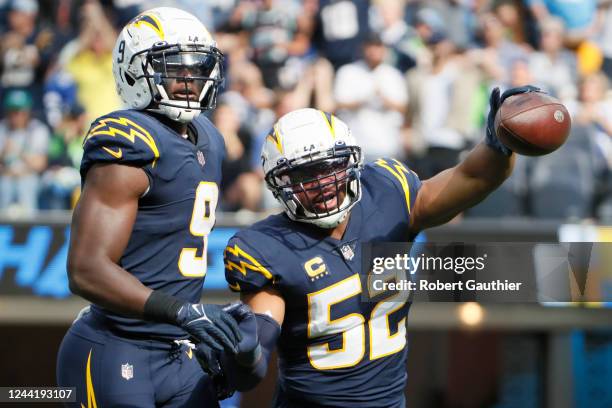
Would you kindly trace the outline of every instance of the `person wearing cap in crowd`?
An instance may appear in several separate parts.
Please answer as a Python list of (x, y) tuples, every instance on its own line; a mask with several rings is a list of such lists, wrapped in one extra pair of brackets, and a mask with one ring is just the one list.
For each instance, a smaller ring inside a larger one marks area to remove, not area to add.
[(15, 207), (18, 212), (31, 213), (36, 212), (40, 177), (40, 173), (46, 168), (49, 137), (49, 132), (46, 126), (39, 120), (31, 116), (32, 98), (28, 92), (23, 90), (12, 90), (6, 94), (4, 101), (4, 109), (7, 117), (0, 122), (0, 211)]

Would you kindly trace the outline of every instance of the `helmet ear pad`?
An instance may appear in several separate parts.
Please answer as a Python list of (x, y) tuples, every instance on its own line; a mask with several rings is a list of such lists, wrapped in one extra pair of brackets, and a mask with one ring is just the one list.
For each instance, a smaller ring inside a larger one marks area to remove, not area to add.
[(124, 73), (124, 78), (126, 82), (129, 86), (133, 86), (135, 84), (136, 80), (135, 78), (130, 75), (126, 70)]

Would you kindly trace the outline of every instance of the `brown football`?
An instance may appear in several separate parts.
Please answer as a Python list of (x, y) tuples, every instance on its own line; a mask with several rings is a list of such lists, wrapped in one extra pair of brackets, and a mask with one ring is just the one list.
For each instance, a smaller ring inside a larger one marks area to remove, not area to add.
[(531, 156), (545, 155), (552, 152), (561, 146), (566, 140), (569, 134), (571, 126), (571, 118), (565, 106), (557, 99), (547, 94), (539, 92), (529, 92), (512, 96), (504, 100), (496, 115), (494, 125), (497, 136), (503, 144), (516, 153)]

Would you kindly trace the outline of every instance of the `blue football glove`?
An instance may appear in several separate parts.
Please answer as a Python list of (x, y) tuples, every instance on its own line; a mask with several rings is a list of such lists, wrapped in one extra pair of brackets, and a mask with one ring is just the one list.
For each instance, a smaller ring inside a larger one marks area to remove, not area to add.
[(259, 342), (257, 330), (257, 321), (255, 315), (247, 305), (240, 302), (236, 302), (223, 309), (232, 316), (238, 323), (242, 336), (242, 340), (238, 343), (236, 357), (237, 362), (244, 366), (248, 367), (253, 365), (257, 362), (261, 355), (261, 348)]
[(490, 103), (490, 108), (487, 120), (486, 135), (485, 143), (494, 150), (498, 151), (506, 156), (510, 156), (513, 152), (511, 150), (501, 143), (496, 134), (494, 123), (496, 114), (505, 99), (511, 96), (522, 93), (533, 92), (542, 92), (539, 88), (529, 85), (525, 86), (512, 88), (507, 90), (502, 93), (498, 87), (494, 88), (490, 96), (489, 105)]
[(229, 314), (223, 310), (223, 306), (212, 304), (194, 304), (186, 303), (177, 311), (176, 323), (191, 335), (195, 344), (199, 344), (213, 351), (219, 352), (225, 351), (234, 355), (237, 351), (237, 345), (242, 339), (236, 320)]
[(197, 343), (195, 349), (196, 359), (202, 368), (210, 377), (218, 400), (222, 400), (231, 397), (235, 391), (228, 381), (225, 371), (222, 367), (222, 362), (221, 353), (214, 350), (203, 343)]
[[(257, 324), (255, 316), (249, 307), (240, 301), (223, 307), (223, 311), (229, 314), (238, 322), (241, 338), (234, 353), (236, 361), (245, 366), (250, 366), (256, 363), (261, 355), (261, 349), (259, 343), (257, 331)], [(222, 371), (222, 366), (220, 362), (218, 350), (212, 348), (204, 342), (196, 343), (196, 354), (201, 365), (204, 370), (211, 375), (219, 375)]]
[[(235, 359), (241, 364), (249, 366), (255, 364), (261, 354), (261, 351), (257, 337), (257, 327), (256, 318), (248, 306), (240, 302), (238, 302), (223, 307), (222, 311), (233, 317), (240, 325), (240, 329), (241, 339), (236, 346), (235, 355)], [(203, 369), (212, 379), (217, 396), (220, 401), (229, 397), (234, 393), (234, 389), (230, 384), (223, 363), (223, 359), (219, 351), (210, 347), (208, 344), (201, 342), (196, 344), (195, 352), (197, 360)]]

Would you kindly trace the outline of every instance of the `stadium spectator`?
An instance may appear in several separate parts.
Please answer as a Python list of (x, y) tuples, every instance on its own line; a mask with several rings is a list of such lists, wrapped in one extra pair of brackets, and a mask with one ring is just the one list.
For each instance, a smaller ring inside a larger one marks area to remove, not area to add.
[(49, 131), (43, 123), (31, 116), (32, 98), (25, 90), (12, 90), (7, 93), (4, 100), (4, 108), (7, 113), (6, 118), (0, 121), (0, 209), (29, 214), (34, 213), (38, 207), (37, 202), (39, 189), (40, 175), (47, 165), (47, 154), (49, 138)]
[[(432, 8), (425, 7), (418, 10), (415, 16), (414, 26), (417, 33), (421, 40), (422, 44), (428, 44), (432, 42), (432, 38), (437, 38), (441, 35), (448, 35), (443, 18), (438, 11)], [(431, 57), (431, 55), (427, 54)]]
[(520, 2), (513, 0), (502, 0), (494, 3), (494, 12), (497, 17), (504, 28), (506, 38), (514, 43), (525, 45), (527, 44), (527, 37), (526, 20), (523, 16), (523, 11)]
[(541, 22), (541, 31), (540, 50), (531, 54), (529, 65), (535, 81), (540, 87), (553, 95), (563, 99), (570, 99), (576, 97), (576, 84), (577, 80), (576, 61), (575, 55), (563, 46), (564, 27), (561, 19), (555, 17), (551, 17)]
[[(478, 22), (476, 18), (476, 14), (470, 9), (471, 1), (459, 0), (423, 0), (412, 2), (411, 7), (415, 10), (413, 19), (415, 25), (426, 23), (433, 24), (432, 29), (437, 30), (443, 28), (459, 49), (466, 49), (474, 44)], [(424, 15), (422, 10), (428, 10)]]
[(36, 44), (36, 19), (38, 11), (38, 3), (33, 0), (12, 0), (9, 5), (9, 10), (7, 14), (8, 31), (1, 37), (1, 63), (2, 69), (1, 82), (2, 88), (6, 91), (13, 89), (22, 89), (31, 88), (36, 80), (37, 69), (41, 62), (41, 57)]
[(336, 71), (342, 65), (357, 61), (362, 56), (362, 44), (370, 30), (369, 18), (370, 0), (320, 0), (318, 11), (316, 15), (316, 24), (313, 36), (313, 44), (320, 55), (330, 61)]
[(385, 156), (397, 155), (400, 150), (401, 142), (400, 132), (403, 122), (403, 116), (408, 99), (405, 81), (401, 73), (394, 67), (384, 62), (387, 50), (379, 36), (372, 32), (363, 45), (363, 59), (356, 62), (345, 65), (338, 70), (334, 90), (334, 94), (337, 102), (338, 116), (346, 122), (351, 129), (357, 141), (362, 147), (366, 159), (370, 160)]
[[(262, 128), (261, 132), (255, 134), (254, 145), (252, 149), (251, 164), (251, 168), (259, 174), (260, 180), (263, 180), (263, 173), (261, 169), (261, 152), (269, 133), (273, 126), (274, 122), (284, 115), (294, 110), (309, 106), (304, 101), (303, 95), (299, 89), (298, 92), (278, 92), (271, 111), (268, 112), (266, 119), (272, 119), (268, 122), (266, 127)], [(265, 211), (273, 209), (278, 210), (278, 203), (274, 198), (271, 192), (266, 188), (264, 183), (260, 183), (262, 194), (262, 200), (260, 204), (261, 209)]]
[(72, 77), (77, 85), (79, 102), (84, 106), (89, 118), (100, 116), (110, 111), (118, 109), (121, 105), (119, 98), (115, 90), (112, 68), (112, 51), (116, 36), (116, 32), (106, 17), (102, 8), (97, 1), (89, 1), (82, 6), (82, 22), (80, 36), (65, 46), (60, 57), (60, 64)]
[(33, 99), (33, 112), (36, 117), (43, 118), (42, 95), (42, 89), (48, 67), (56, 57), (57, 51), (65, 42), (67, 38), (67, 33), (51, 19), (44, 15), (40, 15), (38, 2), (33, 0), (8, 0), (7, 30), (2, 37), (0, 64), (2, 68), (2, 75), (1, 79), (2, 87), (5, 91), (12, 89), (27, 89)]
[(304, 100), (301, 106), (305, 107), (309, 105), (321, 110), (328, 112), (334, 112), (336, 109), (336, 103), (333, 93), (333, 89), (335, 78), (335, 73), (332, 65), (326, 58), (318, 57), (305, 69), (302, 77), (296, 85), (295, 89), (298, 93), (302, 93)]
[(88, 126), (85, 112), (82, 106), (75, 104), (63, 114), (61, 121), (55, 126), (49, 143), (48, 156), (48, 167), (42, 175), (41, 188), (41, 209), (72, 209), (80, 190), (80, 178), (79, 169), (83, 151), (82, 143)]
[(45, 114), (45, 118), (47, 122), (52, 128), (58, 125), (62, 119), (64, 112), (68, 110), (73, 106), (78, 103), (78, 90), (77, 85), (70, 74), (58, 66), (54, 69), (50, 69), (47, 79), (44, 85), (43, 102)]
[(483, 43), (483, 47), (470, 50), (469, 56), (483, 71), (492, 86), (506, 83), (509, 79), (510, 71), (512, 62), (518, 58), (526, 57), (526, 51), (515, 43), (508, 40), (505, 36), (503, 26), (495, 14), (487, 13), (480, 17), (480, 25)]
[(383, 42), (389, 50), (387, 60), (390, 64), (394, 66), (402, 72), (404, 72), (416, 65), (419, 58), (425, 48), (415, 29), (406, 22), (404, 16), (404, 5), (402, 1), (388, 0), (381, 0), (374, 3), (373, 7), (376, 15), (379, 20), (376, 28), (380, 35)]
[(531, 84), (534, 84), (534, 77), (530, 67), (528, 59), (519, 57), (514, 60), (511, 64), (510, 75), (507, 87), (514, 87), (523, 86)]
[(592, 35), (595, 25), (597, 6), (597, 0), (583, 0), (579, 1), (571, 0), (526, 0), (526, 3), (537, 20), (541, 24), (549, 16), (556, 16), (562, 19), (566, 28), (566, 40), (569, 45), (576, 46)]
[(418, 67), (408, 72), (407, 79), (409, 94), (409, 102), (404, 144), (412, 158), (421, 157), (425, 151), (427, 153), (417, 166), (421, 177), (427, 178), (457, 164), (460, 152), (467, 146), (468, 138), (474, 131), (477, 125), (471, 121), (471, 112), (478, 94), (481, 76), (470, 61), (457, 53), (455, 45), (441, 32), (434, 36), (430, 37), (428, 46), (432, 55), (432, 63)]
[(266, 0), (259, 2), (246, 1), (239, 4), (235, 11), (234, 19), (238, 20), (240, 28), (248, 32), (252, 55), (252, 59), (261, 70), (265, 86), (272, 89), (290, 87), (292, 81), (284, 77), (283, 70), (288, 68), (287, 64), (291, 56), (300, 56), (306, 53), (310, 45), (309, 40), (310, 34), (308, 24), (303, 24), (304, 20), (299, 18), (302, 9), (298, 2), (280, 2), (276, 0)]
[(606, 96), (609, 89), (609, 82), (604, 73), (599, 72), (585, 77), (581, 80), (579, 90), (579, 97), (577, 101), (568, 103), (575, 125), (586, 127), (590, 138), (594, 147), (593, 162), (595, 164), (597, 173), (601, 176), (612, 169), (612, 101)]
[(221, 103), (216, 109), (213, 115), (213, 122), (223, 136), (226, 148), (226, 156), (222, 168), (221, 193), (223, 197), (224, 210), (233, 211), (244, 209), (254, 211), (258, 210), (261, 199), (261, 177), (252, 170), (250, 159), (253, 142), (251, 135), (247, 128), (241, 124), (238, 114), (230, 104)]
[(612, 0), (600, 0), (598, 4), (598, 12), (595, 30), (597, 43), (603, 54), (603, 60), (602, 69), (612, 81)]
[(224, 103), (231, 105), (239, 117), (241, 124), (247, 127), (249, 132), (254, 135), (258, 134), (268, 129), (270, 124), (275, 120), (271, 111), (274, 102), (275, 96), (274, 92), (264, 86), (263, 80), (261, 72), (256, 65), (248, 61), (241, 61), (230, 64), (229, 75), (232, 79), (229, 83), (229, 87), (223, 95)]

